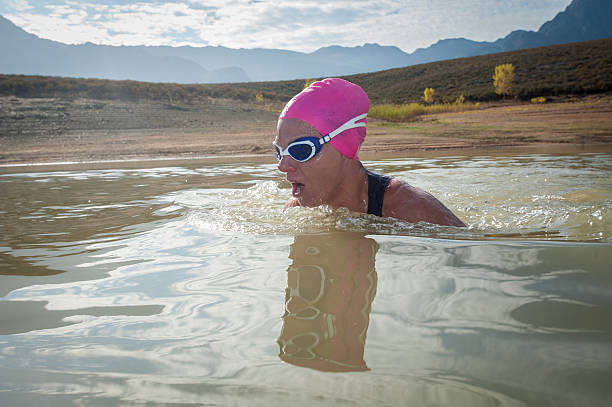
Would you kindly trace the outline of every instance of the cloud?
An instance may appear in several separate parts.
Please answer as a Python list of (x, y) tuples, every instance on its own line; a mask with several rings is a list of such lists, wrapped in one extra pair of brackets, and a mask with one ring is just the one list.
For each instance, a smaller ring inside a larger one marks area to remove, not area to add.
[(234, 48), (277, 48), (307, 51), (334, 44), (352, 46), (375, 42), (385, 45), (395, 45), (409, 52), (419, 47), (425, 47), (440, 39), (462, 37), (478, 40), (494, 40), (516, 29), (536, 29), (568, 5), (571, 0), (474, 0), (467, 2), (460, 0), (337, 0), (332, 2), (316, 0), (278, 0), (274, 1), (222, 0), (129, 1), (111, 0), (96, 3), (56, 0), (33, 1), (14, 0), (0, 3), (0, 12), (22, 28), (41, 37), (67, 43), (90, 42), (115, 45), (221, 45)]
[(16, 11), (24, 11), (29, 10), (33, 8), (26, 0), (14, 0), (9, 3), (10, 8), (14, 9)]

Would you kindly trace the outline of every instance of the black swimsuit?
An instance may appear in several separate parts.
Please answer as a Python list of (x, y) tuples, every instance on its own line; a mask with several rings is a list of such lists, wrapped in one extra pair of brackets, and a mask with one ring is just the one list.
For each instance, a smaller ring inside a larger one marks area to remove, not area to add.
[(372, 172), (366, 170), (368, 181), (368, 214), (373, 214), (382, 217), (382, 212), (385, 190), (391, 179), (390, 177)]

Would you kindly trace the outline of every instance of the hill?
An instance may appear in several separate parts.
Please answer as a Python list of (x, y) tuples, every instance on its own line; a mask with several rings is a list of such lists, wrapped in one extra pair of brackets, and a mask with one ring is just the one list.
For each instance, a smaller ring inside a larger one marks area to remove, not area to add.
[(224, 47), (110, 46), (91, 44), (70, 45), (43, 39), (28, 33), (0, 15), (0, 73), (145, 81), (152, 82), (196, 83), (234, 83), (252, 81), (271, 81), (310, 77), (337, 76), (377, 71), (438, 61), (558, 44), (612, 37), (612, 3), (608, 0), (573, 0), (571, 4), (551, 20), (542, 25), (537, 32), (517, 30), (493, 42), (478, 42), (463, 38), (444, 39), (428, 47), (409, 54), (396, 47), (374, 44), (352, 47), (330, 46), (308, 53), (274, 49), (233, 49)]
[[(537, 96), (584, 95), (612, 91), (612, 38), (587, 42), (551, 46), (437, 62), (364, 74), (343, 77), (362, 86), (369, 96), (373, 104), (419, 102), (425, 87), (433, 87), (440, 101), (451, 101), (461, 94), (468, 100), (477, 101), (497, 100), (498, 96), (494, 92), (491, 79), (495, 66), (504, 63), (512, 63), (516, 68), (515, 74), (516, 80), (515, 93), (521, 100)], [(12, 75), (0, 75), (0, 95), (33, 98), (62, 98), (66, 99), (85, 98), (104, 100), (157, 101), (189, 103), (214, 98), (223, 98), (239, 100), (245, 102), (255, 102), (257, 94), (261, 94), (265, 102), (284, 103), (303, 88), (304, 80), (229, 84), (188, 85), (104, 80)]]
[[(436, 62), (363, 74), (343, 76), (343, 78), (358, 84), (366, 91), (373, 104), (419, 102), (426, 87), (434, 87), (439, 102), (453, 101), (461, 94), (468, 100), (477, 101), (496, 100), (500, 97), (493, 92), (492, 77), (496, 65), (510, 63), (515, 66), (515, 95), (520, 99), (527, 100), (535, 96), (584, 95), (612, 91), (612, 38), (585, 42), (550, 46)], [(277, 82), (245, 83), (238, 86), (261, 92), (289, 97), (300, 91), (304, 81), (279, 81)]]
[(499, 99), (492, 85), (492, 76), (496, 65), (508, 63), (515, 65), (515, 80), (514, 93), (519, 99), (526, 100), (536, 96), (584, 95), (612, 91), (612, 39), (605, 39), (586, 42), (550, 46), (437, 62), (362, 75), (354, 75), (346, 78), (363, 87), (375, 103), (398, 103), (419, 101), (425, 87), (432, 87), (443, 101), (453, 101), (458, 95), (464, 95), (468, 100), (483, 101)]
[[(494, 92), (491, 78), (496, 65), (509, 62), (516, 67), (515, 76), (516, 80), (515, 93), (520, 99), (526, 100), (536, 96), (584, 95), (612, 91), (612, 39), (585, 42), (544, 47), (430, 63), (365, 74), (344, 76), (344, 78), (360, 85), (368, 94), (373, 104), (419, 102), (426, 86), (434, 88), (439, 101), (452, 101), (461, 94), (468, 100), (477, 101), (495, 100), (499, 98)], [(284, 103), (304, 87), (304, 80), (226, 84), (190, 85), (105, 80), (13, 75), (0, 75), (0, 95), (33, 98), (62, 98), (67, 99), (84, 98), (104, 100), (157, 101), (189, 103), (214, 98), (236, 99), (245, 102), (255, 102), (257, 94), (261, 94), (266, 102)]]

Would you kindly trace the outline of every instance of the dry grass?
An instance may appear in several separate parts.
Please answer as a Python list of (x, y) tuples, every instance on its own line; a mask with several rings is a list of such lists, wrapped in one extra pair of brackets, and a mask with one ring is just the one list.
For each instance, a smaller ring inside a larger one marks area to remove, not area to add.
[(420, 116), (424, 115), (451, 112), (460, 112), (474, 110), (480, 108), (480, 103), (473, 104), (471, 103), (459, 103), (449, 104), (451, 103), (442, 104), (424, 105), (416, 103), (410, 103), (408, 104), (390, 104), (376, 105), (371, 107), (369, 113), (369, 118), (391, 121), (411, 121)]

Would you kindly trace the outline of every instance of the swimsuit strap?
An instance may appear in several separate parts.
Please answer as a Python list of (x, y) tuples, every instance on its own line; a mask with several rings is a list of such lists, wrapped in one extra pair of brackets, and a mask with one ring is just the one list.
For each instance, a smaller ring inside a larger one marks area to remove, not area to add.
[(373, 214), (382, 218), (382, 212), (385, 190), (392, 178), (366, 170), (366, 172), (368, 179), (368, 214)]

